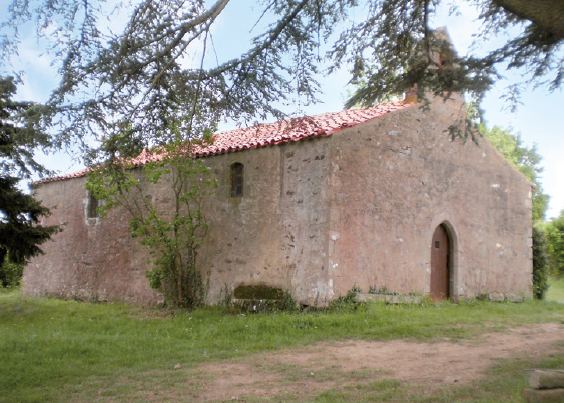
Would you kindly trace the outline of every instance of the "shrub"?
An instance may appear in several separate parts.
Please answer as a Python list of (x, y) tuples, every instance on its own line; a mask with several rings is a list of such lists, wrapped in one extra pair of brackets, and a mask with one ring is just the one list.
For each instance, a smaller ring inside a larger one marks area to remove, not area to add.
[(362, 290), (355, 285), (347, 294), (346, 296), (341, 296), (331, 301), (327, 308), (328, 311), (333, 312), (352, 312), (358, 310), (362, 306), (366, 307), (366, 304), (359, 302), (355, 298), (357, 294), (362, 293)]
[(10, 262), (6, 256), (4, 262), (0, 266), (0, 286), (3, 288), (7, 288), (16, 287), (20, 285), (23, 273), (24, 264), (15, 264)]
[(547, 240), (546, 234), (542, 229), (537, 226), (533, 226), (532, 240), (533, 242), (533, 296), (537, 299), (542, 299), (546, 290), (548, 289), (548, 276), (549, 274)]

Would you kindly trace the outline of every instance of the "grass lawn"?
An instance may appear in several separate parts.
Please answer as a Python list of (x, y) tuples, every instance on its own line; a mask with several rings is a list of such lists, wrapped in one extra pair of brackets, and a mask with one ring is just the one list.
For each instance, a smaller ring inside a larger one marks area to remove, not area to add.
[[(443, 303), (424, 306), (397, 306), (374, 304), (352, 310), (346, 306), (334, 312), (250, 314), (226, 314), (221, 308), (207, 308), (191, 312), (148, 309), (121, 304), (100, 304), (24, 297), (20, 291), (0, 292), (0, 402), (119, 401), (134, 401), (131, 386), (120, 384), (120, 378), (138, 380), (139, 384), (158, 385), (165, 388), (176, 380), (172, 365), (182, 362), (183, 368), (194, 368), (200, 364), (225, 359), (237, 359), (254, 353), (307, 345), (318, 341), (357, 338), (375, 340), (404, 339), (431, 341), (447, 337), (452, 340), (468, 338), (481, 333), (507, 329), (514, 326), (546, 322), (564, 323), (564, 305), (551, 301), (530, 301), (520, 304), (499, 304), (473, 301), (461, 304)], [(320, 393), (314, 401), (444, 401), (440, 400), (417, 400), (402, 398), (402, 394), (411, 393), (408, 385), (401, 387), (394, 383), (375, 384), (361, 383), (355, 390), (337, 390)], [(494, 402), (504, 393), (504, 387), (513, 389), (517, 378), (522, 384), (522, 369), (539, 363), (526, 361), (503, 364), (514, 370), (494, 369), (490, 378)], [(564, 367), (564, 356), (557, 354), (543, 365)], [(389, 400), (373, 400), (374, 389), (388, 390)], [(114, 386), (108, 396), (95, 395), (101, 383)], [(478, 394), (479, 399), (466, 401), (490, 401), (488, 395)], [(441, 398), (450, 401), (451, 391), (445, 390)]]
[(552, 279), (549, 283), (549, 288), (546, 293), (546, 297), (547, 301), (553, 301), (557, 302), (564, 303), (564, 278), (559, 279)]

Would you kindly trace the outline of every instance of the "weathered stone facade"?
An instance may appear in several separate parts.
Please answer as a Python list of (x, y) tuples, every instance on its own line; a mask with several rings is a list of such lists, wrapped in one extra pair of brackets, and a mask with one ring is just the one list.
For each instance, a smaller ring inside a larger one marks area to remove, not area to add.
[[(483, 138), (478, 146), (474, 142), (450, 141), (445, 130), (466, 112), (460, 100), (434, 101), (430, 112), (413, 105), (322, 137), (292, 141), (281, 141), (274, 145), (203, 157), (216, 176), (219, 186), (206, 203), (209, 232), (198, 256), (201, 273), (210, 273), (209, 303), (215, 303), (239, 285), (265, 284), (289, 291), (302, 304), (323, 303), (347, 292), (354, 286), (364, 289), (386, 287), (389, 291), (430, 293), (432, 236), (441, 223), (447, 230), (450, 243), (448, 295), (456, 299), (491, 292), (514, 293), (530, 296), (532, 276), (531, 223), (531, 183), (517, 171)], [(53, 215), (44, 221), (48, 224), (66, 222), (65, 230), (44, 246), (45, 255), (35, 258), (25, 269), (23, 285), (25, 293), (87, 298), (120, 299), (147, 304), (159, 302), (159, 295), (150, 289), (144, 274), (148, 255), (128, 233), (128, 216), (122, 211), (112, 211), (107, 219), (86, 219), (88, 199), (84, 176), (41, 184), (36, 196), (52, 209)], [(231, 197), (230, 165), (237, 162), (244, 165), (243, 197)], [(158, 196), (163, 204), (171, 201), (155, 188), (151, 193)]]

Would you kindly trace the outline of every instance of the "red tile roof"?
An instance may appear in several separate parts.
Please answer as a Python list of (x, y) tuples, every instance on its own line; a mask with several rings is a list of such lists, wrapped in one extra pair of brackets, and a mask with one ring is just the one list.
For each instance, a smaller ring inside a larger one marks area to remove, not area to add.
[[(327, 113), (310, 117), (296, 118), (278, 122), (258, 125), (253, 127), (222, 132), (214, 135), (212, 144), (202, 147), (195, 152), (195, 157), (204, 157), (273, 145), (310, 138), (329, 136), (337, 131), (354, 126), (396, 111), (409, 107), (414, 103), (399, 102), (385, 103), (372, 107), (351, 109), (338, 112)], [(131, 162), (136, 166), (142, 165), (150, 161), (157, 161), (162, 158), (162, 154), (156, 154), (145, 151)], [(36, 184), (62, 180), (84, 176), (90, 169), (86, 168), (77, 172), (36, 182)]]

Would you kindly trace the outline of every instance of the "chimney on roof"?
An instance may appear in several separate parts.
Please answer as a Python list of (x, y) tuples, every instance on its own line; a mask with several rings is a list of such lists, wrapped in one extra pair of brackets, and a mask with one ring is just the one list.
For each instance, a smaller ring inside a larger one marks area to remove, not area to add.
[(450, 67), (453, 65), (456, 54), (452, 41), (447, 31), (446, 27), (442, 27), (433, 31), (432, 34), (431, 54), (430, 56), (435, 65), (435, 68), (440, 69)]
[[(447, 31), (446, 27), (439, 27), (431, 32), (429, 45), (430, 53), (427, 57), (429, 58), (431, 63), (426, 69), (435, 69), (439, 70), (453, 66), (454, 61), (456, 54), (452, 41)], [(418, 88), (416, 83), (405, 95), (404, 100), (405, 103), (416, 102), (418, 98), (417, 96)]]
[(417, 95), (418, 88), (416, 83), (409, 92), (408, 91), (405, 95), (403, 102), (405, 103), (409, 103), (416, 102), (418, 98)]

